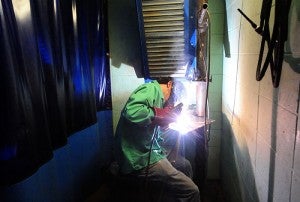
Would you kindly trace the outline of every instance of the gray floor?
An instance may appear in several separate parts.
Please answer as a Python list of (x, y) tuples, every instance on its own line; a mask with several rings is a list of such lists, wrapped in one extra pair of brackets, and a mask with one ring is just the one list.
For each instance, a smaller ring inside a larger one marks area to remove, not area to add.
[(202, 200), (201, 202), (226, 202), (225, 197), (224, 199), (224, 194), (219, 181), (215, 180), (208, 180), (205, 182), (205, 186), (201, 193), (202, 197), (201, 196)]
[[(205, 182), (205, 186), (204, 188), (201, 192), (201, 202), (226, 202), (226, 200), (224, 198), (224, 194), (221, 187), (220, 182), (216, 180), (208, 180)], [(105, 184), (99, 188), (99, 190), (89, 197), (85, 202), (111, 202), (110, 197), (111, 192), (110, 188), (106, 185)]]

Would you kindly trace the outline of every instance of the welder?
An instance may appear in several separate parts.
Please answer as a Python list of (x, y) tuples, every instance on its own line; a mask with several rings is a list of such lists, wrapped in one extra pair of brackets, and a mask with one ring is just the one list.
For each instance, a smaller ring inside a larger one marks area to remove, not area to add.
[(117, 127), (115, 137), (115, 156), (120, 168), (121, 175), (133, 176), (144, 180), (149, 187), (159, 184), (163, 189), (163, 195), (158, 196), (157, 201), (200, 201), (200, 194), (197, 185), (186, 175), (182, 172), (176, 169), (168, 160), (163, 148), (160, 144), (160, 135), (161, 131), (167, 128), (168, 124), (175, 121), (182, 105), (178, 108), (169, 105), (163, 106), (170, 97), (173, 87), (173, 80), (170, 76), (165, 78), (158, 78), (140, 86), (131, 94), (122, 111), (120, 117)]

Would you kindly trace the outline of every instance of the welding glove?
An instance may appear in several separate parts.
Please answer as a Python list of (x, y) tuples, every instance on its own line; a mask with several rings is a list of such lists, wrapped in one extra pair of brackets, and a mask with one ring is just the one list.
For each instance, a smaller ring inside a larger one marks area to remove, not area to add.
[(170, 123), (175, 122), (177, 117), (177, 114), (173, 111), (174, 107), (172, 107), (158, 108), (154, 107), (154, 111), (155, 115), (153, 122), (153, 124), (156, 124), (162, 126), (166, 126)]

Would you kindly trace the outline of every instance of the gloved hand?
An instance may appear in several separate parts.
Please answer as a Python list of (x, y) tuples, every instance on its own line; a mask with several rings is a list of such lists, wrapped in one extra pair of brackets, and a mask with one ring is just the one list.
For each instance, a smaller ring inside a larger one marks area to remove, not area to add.
[(154, 111), (155, 115), (153, 123), (162, 126), (167, 126), (168, 124), (176, 121), (176, 114), (172, 112), (172, 109), (174, 109), (170, 107), (167, 107), (163, 108), (154, 108)]
[(154, 111), (155, 115), (153, 122), (155, 124), (162, 126), (167, 126), (168, 124), (176, 121), (177, 115), (173, 110), (174, 110), (174, 107), (172, 107), (158, 108), (154, 107)]

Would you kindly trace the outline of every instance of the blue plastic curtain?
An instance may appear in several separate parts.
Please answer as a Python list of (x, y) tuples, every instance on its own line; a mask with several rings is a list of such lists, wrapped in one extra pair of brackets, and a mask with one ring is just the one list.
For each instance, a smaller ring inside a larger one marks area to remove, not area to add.
[(15, 183), (33, 174), (39, 167), (52, 158), (53, 150), (66, 144), (69, 135), (97, 122), (96, 111), (111, 108), (109, 74), (107, 62), (107, 39), (105, 17), (105, 1), (92, 0), (1, 0), (0, 9), (0, 131), (0, 185), (3, 186)]

